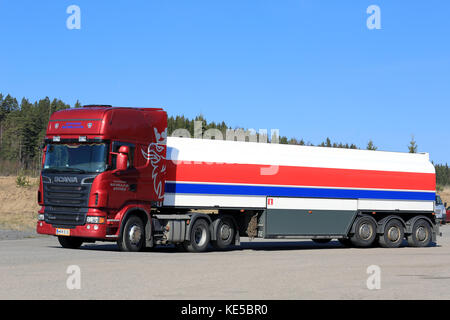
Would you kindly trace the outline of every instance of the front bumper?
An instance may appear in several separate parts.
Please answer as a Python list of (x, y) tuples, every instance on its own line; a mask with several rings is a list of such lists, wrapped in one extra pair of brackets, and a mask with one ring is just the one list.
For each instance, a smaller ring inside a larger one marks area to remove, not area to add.
[(72, 228), (56, 228), (49, 224), (44, 221), (38, 221), (36, 230), (38, 234), (57, 235), (57, 229), (63, 229), (68, 230), (68, 236), (75, 237), (89, 238), (103, 240), (114, 240), (107, 237), (107, 224), (86, 224), (81, 226), (77, 226)]

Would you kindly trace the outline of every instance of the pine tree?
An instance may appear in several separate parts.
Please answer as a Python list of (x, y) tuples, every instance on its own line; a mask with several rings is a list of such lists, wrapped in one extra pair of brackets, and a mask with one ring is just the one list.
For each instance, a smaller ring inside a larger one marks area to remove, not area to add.
[(83, 105), (79, 102), (78, 98), (75, 104), (74, 103), (74, 108), (81, 108), (82, 106)]
[(372, 140), (369, 140), (369, 141), (366, 148), (368, 150), (372, 150), (374, 151), (378, 149), (375, 145), (374, 145)]
[(408, 147), (409, 153), (417, 153), (418, 147), (418, 146), (414, 138), (414, 135), (412, 135), (412, 140), (411, 138), (410, 145)]

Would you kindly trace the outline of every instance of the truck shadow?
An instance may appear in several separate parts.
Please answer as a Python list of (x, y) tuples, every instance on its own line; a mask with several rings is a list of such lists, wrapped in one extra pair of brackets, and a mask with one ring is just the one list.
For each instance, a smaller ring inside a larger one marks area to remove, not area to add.
[[(337, 240), (326, 244), (316, 244), (311, 241), (281, 242), (259, 241), (257, 242), (241, 242), (241, 246), (231, 246), (225, 249), (216, 249), (210, 245), (206, 252), (228, 252), (249, 250), (260, 251), (275, 251), (298, 250), (339, 249), (347, 248), (339, 243)], [(157, 246), (154, 248), (145, 248), (143, 252), (152, 253), (188, 253), (185, 250), (174, 245), (167, 245), (165, 246)], [(111, 251), (119, 251), (117, 245), (109, 243), (100, 243), (96, 244), (88, 243), (79, 248), (80, 250)]]
[[(249, 250), (258, 251), (267, 251), (312, 250), (350, 249), (354, 249), (367, 250), (381, 248), (377, 245), (367, 248), (361, 248), (349, 247), (342, 245), (339, 241), (335, 240), (325, 244), (319, 244), (309, 240), (295, 241), (272, 241), (269, 240), (265, 241), (249, 241), (241, 242), (240, 246), (230, 246), (228, 249), (218, 250), (210, 246), (206, 252), (228, 252)], [(83, 250), (106, 251), (120, 251), (115, 243), (100, 243), (94, 244), (90, 243), (86, 243), (79, 249)], [(182, 253), (186, 251), (174, 245), (168, 245), (166, 246), (158, 246), (154, 248), (147, 248), (142, 252), (151, 253)], [(409, 247), (406, 239), (402, 244), (400, 248)], [(433, 242), (429, 247), (441, 247)], [(61, 248), (57, 246), (53, 246), (56, 248)]]

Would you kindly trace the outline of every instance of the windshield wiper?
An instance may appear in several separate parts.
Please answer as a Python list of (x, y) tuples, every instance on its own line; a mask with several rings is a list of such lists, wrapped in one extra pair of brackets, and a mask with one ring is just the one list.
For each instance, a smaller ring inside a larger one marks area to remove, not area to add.
[(70, 170), (69, 171), (80, 173), (86, 173), (86, 171), (82, 169), (76, 168), (66, 168)]
[(71, 172), (82, 173), (86, 173), (86, 171), (78, 168), (64, 167), (54, 167), (50, 168), (47, 168), (42, 171), (49, 172), (55, 172), (53, 173), (60, 172)]

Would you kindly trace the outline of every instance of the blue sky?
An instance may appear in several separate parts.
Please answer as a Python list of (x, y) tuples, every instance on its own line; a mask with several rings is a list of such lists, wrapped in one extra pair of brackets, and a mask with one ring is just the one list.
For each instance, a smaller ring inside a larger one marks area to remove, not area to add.
[[(33, 101), (47, 96), (60, 99), (72, 105), (79, 99), (84, 105), (94, 103), (142, 107), (164, 106), (169, 114), (193, 117), (201, 113), (210, 121), (223, 121), (232, 126), (259, 129), (279, 129), (281, 135), (300, 138), (316, 144), (330, 137), (333, 141), (354, 143), (363, 148), (371, 138), (381, 151), (406, 151), (412, 134), (419, 145), (419, 152), (429, 152), (432, 160), (438, 163), (450, 162), (450, 1), (310, 0), (172, 0), (120, 1), (54, 0), (40, 1), (0, 0), (0, 92)], [(70, 30), (66, 28), (67, 7), (73, 4), (81, 8), (81, 30)], [(381, 30), (369, 30), (366, 25), (368, 5), (379, 5), (381, 12)]]

